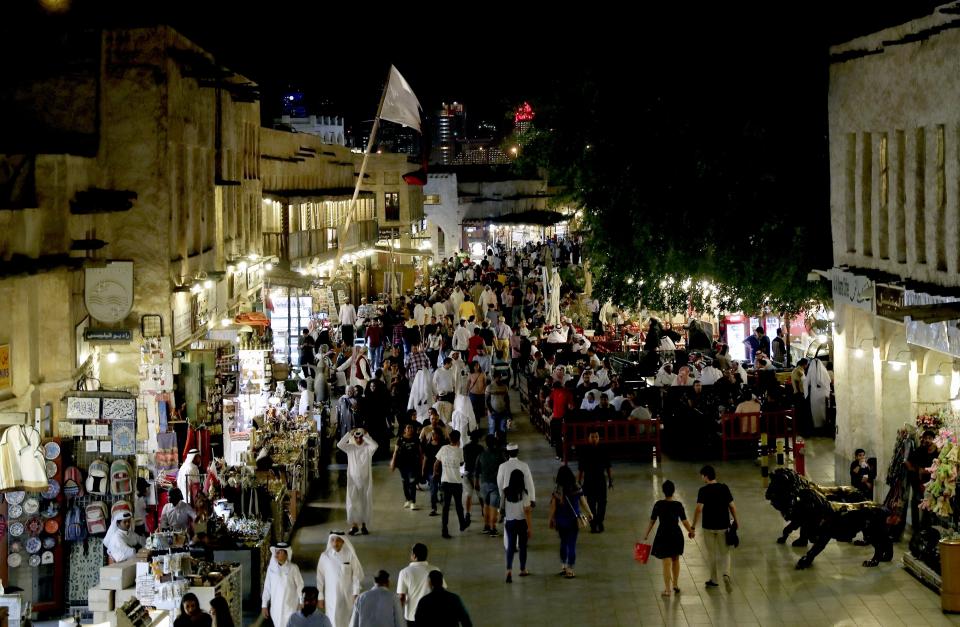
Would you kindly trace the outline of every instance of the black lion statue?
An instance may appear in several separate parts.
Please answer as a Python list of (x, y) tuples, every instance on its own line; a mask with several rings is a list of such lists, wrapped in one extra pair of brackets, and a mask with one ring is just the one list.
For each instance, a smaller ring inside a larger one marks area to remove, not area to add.
[(872, 558), (863, 562), (864, 566), (872, 567), (883, 561), (891, 561), (893, 549), (886, 525), (887, 514), (879, 504), (871, 501), (865, 501), (858, 491), (849, 487), (823, 488), (803, 477), (792, 470), (780, 468), (773, 472), (765, 496), (789, 523), (778, 542), (782, 543), (793, 529), (800, 528), (802, 537), (793, 546), (805, 546), (808, 540), (813, 542), (813, 546), (797, 563), (798, 570), (809, 567), (831, 539), (847, 542), (851, 542), (858, 532), (862, 532), (865, 543), (874, 546), (874, 554)]

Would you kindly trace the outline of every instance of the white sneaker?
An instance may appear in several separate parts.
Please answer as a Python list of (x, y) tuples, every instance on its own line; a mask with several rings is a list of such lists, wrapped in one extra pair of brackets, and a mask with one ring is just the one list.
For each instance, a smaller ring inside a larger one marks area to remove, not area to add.
[(411, 507), (412, 503), (409, 501), (405, 501), (403, 505), (404, 510), (405, 509), (409, 509)]
[(416, 506), (417, 505), (413, 502), (410, 503), (410, 508), (408, 508), (412, 511), (418, 511), (420, 508)]

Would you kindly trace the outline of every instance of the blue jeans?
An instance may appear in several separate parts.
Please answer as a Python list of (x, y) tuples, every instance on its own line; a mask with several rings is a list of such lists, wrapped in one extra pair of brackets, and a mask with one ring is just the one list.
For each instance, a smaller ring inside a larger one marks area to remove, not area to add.
[(574, 566), (576, 558), (576, 544), (579, 528), (575, 521), (570, 524), (558, 524), (557, 528), (560, 538), (560, 558), (562, 563), (571, 567)]
[(405, 501), (416, 502), (417, 482), (418, 484), (419, 474), (416, 468), (405, 468), (401, 467), (400, 470)]
[(498, 431), (502, 433), (506, 432), (507, 419), (510, 418), (508, 414), (499, 413), (490, 411), (488, 422), (488, 434), (494, 434)]
[(505, 532), (507, 536), (507, 543), (506, 556), (507, 570), (512, 570), (513, 565), (514, 555), (519, 552), (520, 569), (524, 571), (526, 567), (527, 549), (527, 521), (522, 519), (520, 520), (507, 520), (505, 523)]
[(368, 348), (370, 357), (371, 369), (371, 374), (374, 374), (376, 369), (380, 368), (382, 366), (383, 346), (382, 344), (381, 346)]

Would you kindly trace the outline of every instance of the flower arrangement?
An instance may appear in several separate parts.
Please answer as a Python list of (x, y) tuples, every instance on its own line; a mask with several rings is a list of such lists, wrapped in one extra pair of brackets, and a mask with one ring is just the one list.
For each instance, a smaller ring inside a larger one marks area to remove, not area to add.
[(949, 428), (941, 428), (934, 441), (940, 452), (930, 468), (931, 480), (925, 485), (924, 498), (920, 506), (925, 509), (943, 517), (951, 517), (954, 512), (952, 502), (957, 490), (958, 468), (960, 461), (960, 445), (958, 445), (958, 433)]
[(933, 413), (917, 415), (916, 422), (918, 429), (924, 430), (928, 429), (939, 430), (943, 424), (943, 418), (941, 414), (935, 412)]

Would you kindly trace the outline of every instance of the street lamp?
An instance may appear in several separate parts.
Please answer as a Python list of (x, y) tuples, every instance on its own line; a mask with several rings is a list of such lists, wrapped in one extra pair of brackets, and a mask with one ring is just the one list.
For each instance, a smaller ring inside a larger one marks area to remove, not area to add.
[(910, 355), (910, 350), (905, 350), (897, 353), (896, 357), (892, 360), (888, 360), (888, 362), (894, 371), (900, 371), (907, 363), (899, 360), (901, 355)]

